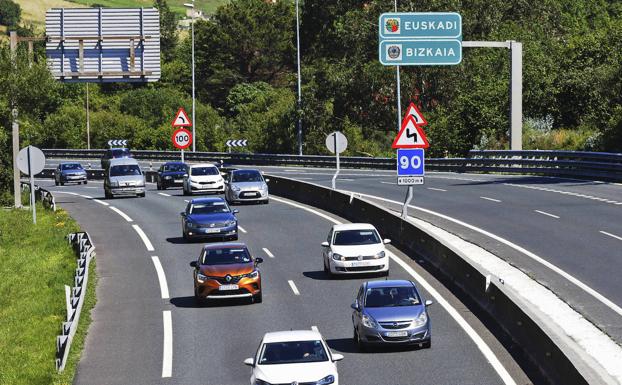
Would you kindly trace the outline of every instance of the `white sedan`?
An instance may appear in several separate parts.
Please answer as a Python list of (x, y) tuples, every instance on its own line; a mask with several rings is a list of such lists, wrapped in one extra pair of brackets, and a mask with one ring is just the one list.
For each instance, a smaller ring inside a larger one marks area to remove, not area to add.
[(357, 223), (347, 224), (335, 225), (331, 228), (326, 241), (322, 243), (323, 251), (323, 267), (325, 272), (330, 275), (337, 274), (378, 273), (384, 275), (388, 275), (389, 269), (389, 258), (384, 245), (390, 243), (389, 239), (382, 240), (375, 227), (371, 224)]
[(332, 353), (320, 333), (312, 330), (298, 330), (290, 331), (270, 332), (265, 334), (254, 358), (247, 358), (243, 363), (251, 367), (250, 385), (292, 384), (301, 383), (319, 385), (338, 385), (338, 375), (336, 362), (344, 359), (343, 355)]
[(205, 164), (196, 164), (188, 166), (188, 173), (184, 175), (183, 186), (183, 191), (184, 195), (190, 195), (196, 192), (203, 193), (209, 192), (224, 193), (225, 186), (223, 178), (218, 168), (212, 164), (207, 163)]

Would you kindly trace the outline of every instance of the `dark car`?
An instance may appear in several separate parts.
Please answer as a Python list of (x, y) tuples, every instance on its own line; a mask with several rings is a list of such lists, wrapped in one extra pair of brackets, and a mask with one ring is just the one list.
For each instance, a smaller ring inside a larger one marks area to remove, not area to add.
[(61, 162), (57, 167), (54, 174), (55, 180), (55, 186), (62, 185), (66, 183), (82, 183), (87, 184), (87, 174), (81, 164), (76, 162)]
[(231, 210), (224, 198), (216, 197), (202, 198), (192, 199), (188, 204), (185, 211), (181, 212), (182, 220), (182, 235), (184, 239), (188, 239), (201, 237), (212, 238), (218, 238), (236, 240), (238, 239), (238, 226), (237, 219), (234, 214), (238, 213), (238, 210)]
[(109, 167), (111, 159), (124, 158), (131, 158), (132, 156), (128, 148), (111, 148), (106, 151), (101, 159), (101, 166), (105, 171)]
[(182, 162), (168, 162), (160, 166), (158, 170), (156, 183), (157, 185), (157, 189), (160, 190), (165, 189), (169, 187), (177, 186), (181, 187), (183, 184), (184, 175), (188, 174), (187, 173), (187, 165)]
[(418, 291), (414, 282), (404, 280), (367, 281), (360, 286), (355, 302), (351, 306), (353, 310), (352, 319), (354, 330), (354, 340), (360, 350), (364, 350), (368, 345), (377, 344), (387, 345), (392, 344), (417, 345), (426, 348), (431, 347), (431, 330), (427, 307), (432, 304), (431, 300), (424, 300)]
[(190, 263), (194, 270), (194, 294), (197, 302), (202, 303), (206, 300), (214, 299), (239, 298), (250, 298), (256, 303), (262, 302), (261, 279), (260, 272), (257, 268), (257, 264), (264, 262), (262, 258), (253, 258), (245, 244), (241, 243), (217, 243), (204, 246), (198, 259)]

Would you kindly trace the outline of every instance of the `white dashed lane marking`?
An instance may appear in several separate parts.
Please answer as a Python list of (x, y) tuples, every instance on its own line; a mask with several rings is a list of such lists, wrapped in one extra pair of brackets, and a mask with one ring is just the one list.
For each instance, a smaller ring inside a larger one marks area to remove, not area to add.
[(598, 231), (601, 233), (608, 236), (622, 241), (622, 237), (616, 235), (603, 231)]
[(247, 233), (247, 230), (246, 230), (241, 226), (238, 225), (238, 229), (243, 233)]
[(576, 197), (597, 201), (610, 204), (618, 205), (622, 205), (621, 201), (612, 200), (598, 197), (590, 195), (583, 194), (567, 191), (558, 190), (544, 187), (507, 183), (504, 183), (504, 185), (509, 186), (534, 190), (550, 192)]
[(427, 189), (430, 190), (435, 191), (446, 192), (447, 190), (439, 188), (428, 187)]
[(481, 196), (480, 197), (480, 198), (486, 200), (499, 203), (502, 201), (497, 199)]
[(270, 258), (274, 258), (274, 255), (266, 248), (261, 249), (263, 250), (265, 254), (269, 256)]
[(294, 294), (298, 296), (300, 295), (300, 293), (294, 282), (292, 280), (288, 280), (288, 282)]
[(540, 214), (544, 215), (557, 219), (561, 218), (560, 217), (556, 215), (539, 210), (533, 210), (536, 212)]

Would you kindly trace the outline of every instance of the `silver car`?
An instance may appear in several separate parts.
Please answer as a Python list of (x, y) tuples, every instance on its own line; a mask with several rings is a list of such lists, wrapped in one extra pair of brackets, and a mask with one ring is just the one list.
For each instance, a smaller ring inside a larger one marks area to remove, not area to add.
[(145, 177), (139, 166), (138, 162), (132, 158), (123, 158), (119, 159), (111, 159), (109, 168), (105, 172), (104, 186), (105, 198), (111, 198), (118, 196), (134, 196), (145, 197)]
[(259, 170), (251, 169), (239, 169), (231, 171), (225, 187), (225, 197), (228, 202), (232, 203), (244, 201), (259, 202), (267, 204), (269, 201), (269, 193), (267, 183), (270, 179), (265, 179)]
[(417, 345), (428, 349), (431, 345), (431, 332), (430, 319), (426, 308), (434, 302), (429, 300), (424, 301), (413, 282), (405, 280), (367, 281), (361, 285), (354, 303), (351, 306), (353, 310), (352, 319), (354, 330), (353, 337), (360, 350), (365, 350), (367, 346), (374, 344), (387, 345)]

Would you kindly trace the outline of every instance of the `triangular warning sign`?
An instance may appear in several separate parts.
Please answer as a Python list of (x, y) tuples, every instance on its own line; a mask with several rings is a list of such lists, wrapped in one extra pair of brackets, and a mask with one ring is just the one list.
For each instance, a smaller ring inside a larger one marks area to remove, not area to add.
[(427, 122), (422, 113), (421, 113), (413, 102), (411, 102), (408, 108), (407, 108), (405, 117), (403, 122), (405, 122), (408, 116), (412, 116), (417, 124), (421, 126), (426, 125), (427, 125)]
[(393, 149), (402, 148), (428, 148), (429, 144), (426, 136), (421, 126), (417, 124), (414, 117), (409, 115), (405, 119), (399, 132), (392, 145)]
[(188, 117), (188, 116), (183, 107), (180, 107), (178, 111), (175, 116), (174, 120), (172, 122), (172, 126), (175, 127), (191, 127), (192, 123)]

